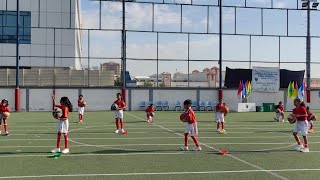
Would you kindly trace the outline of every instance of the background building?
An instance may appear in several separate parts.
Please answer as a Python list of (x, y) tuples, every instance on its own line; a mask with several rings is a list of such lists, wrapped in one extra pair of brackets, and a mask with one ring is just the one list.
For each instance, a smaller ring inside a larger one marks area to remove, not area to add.
[(104, 63), (100, 65), (100, 70), (105, 70), (112, 71), (115, 73), (113, 74), (119, 76), (121, 72), (121, 65), (119, 63), (109, 62), (108, 63)]
[[(79, 29), (81, 27), (80, 2), (79, 0), (20, 0), (20, 62), (20, 66), (24, 68), (51, 67), (77, 69), (82, 69), (81, 54), (82, 35)], [(16, 12), (16, 0), (0, 0), (0, 23), (1, 27), (0, 32), (0, 68), (14, 68), (16, 64)]]

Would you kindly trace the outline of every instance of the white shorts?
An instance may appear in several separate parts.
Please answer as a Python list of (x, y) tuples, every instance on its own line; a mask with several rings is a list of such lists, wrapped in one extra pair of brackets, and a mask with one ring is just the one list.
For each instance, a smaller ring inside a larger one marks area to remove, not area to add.
[(78, 113), (81, 115), (85, 114), (84, 113), (84, 107), (78, 107)]
[(216, 112), (216, 122), (224, 122), (224, 113), (220, 112)]
[(308, 127), (309, 127), (308, 123), (309, 125), (308, 121), (297, 121), (294, 128), (293, 132), (298, 133), (302, 132), (300, 133), (304, 136), (307, 136), (308, 134)]
[(281, 113), (275, 113), (275, 119), (279, 120), (282, 119)]
[(194, 136), (199, 134), (198, 133), (197, 123), (193, 123), (193, 124), (186, 123), (185, 132), (185, 133), (189, 133), (190, 136)]
[(61, 133), (68, 133), (69, 125), (69, 121), (67, 120), (58, 120), (58, 122), (57, 131)]
[(119, 111), (115, 111), (115, 118), (118, 119), (123, 119), (123, 110), (117, 110)]

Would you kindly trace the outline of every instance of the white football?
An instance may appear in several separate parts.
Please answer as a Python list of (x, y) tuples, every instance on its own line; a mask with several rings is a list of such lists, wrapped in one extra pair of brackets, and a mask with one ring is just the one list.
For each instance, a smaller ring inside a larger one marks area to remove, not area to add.
[(55, 119), (59, 119), (62, 115), (62, 110), (59, 108), (55, 108), (52, 113), (52, 114)]

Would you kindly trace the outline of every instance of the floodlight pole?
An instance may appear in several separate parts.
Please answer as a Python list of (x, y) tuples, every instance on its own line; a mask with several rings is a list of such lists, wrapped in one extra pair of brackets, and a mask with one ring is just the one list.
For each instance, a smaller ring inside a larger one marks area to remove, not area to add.
[(306, 64), (307, 86), (307, 103), (310, 103), (310, 99), (311, 81), (311, 72), (310, 74), (311, 68), (311, 45), (310, 28), (310, 8), (311, 4), (310, 0), (307, 0), (308, 5), (307, 6), (307, 29), (306, 46)]
[(222, 0), (219, 0), (219, 90), (218, 95), (219, 99), (222, 99), (223, 98), (222, 87)]
[(15, 97), (15, 111), (17, 111), (17, 113), (20, 109), (20, 93), (19, 76), (19, 43), (20, 45), (19, 30), (20, 25), (19, 23), (20, 17), (20, 13), (19, 0), (16, 0), (16, 6), (17, 10), (16, 19), (16, 80)]
[(125, 13), (125, 0), (122, 0), (122, 90), (123, 100), (126, 101), (126, 69), (126, 34)]

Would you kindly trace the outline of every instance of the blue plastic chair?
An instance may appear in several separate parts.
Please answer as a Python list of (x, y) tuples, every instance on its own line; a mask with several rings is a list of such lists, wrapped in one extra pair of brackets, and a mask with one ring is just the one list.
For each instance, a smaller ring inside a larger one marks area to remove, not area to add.
[(156, 110), (160, 109), (162, 112), (163, 108), (162, 103), (161, 101), (157, 101), (156, 103), (155, 110)]
[(206, 108), (206, 105), (204, 101), (200, 101), (199, 104), (199, 108), (200, 112), (202, 108), (205, 112)]
[(146, 102), (145, 101), (141, 101), (140, 104), (139, 108), (140, 106), (140, 110), (145, 110), (146, 108)]
[(180, 112), (182, 108), (180, 101), (177, 100), (175, 104), (175, 106), (174, 110), (177, 111), (178, 108)]
[(193, 110), (197, 110), (198, 106), (197, 101), (192, 101), (192, 103), (191, 107)]
[(212, 112), (214, 110), (214, 106), (212, 102), (211, 101), (207, 101), (206, 104), (206, 111), (209, 111), (209, 108)]
[(169, 102), (167, 101), (163, 101), (162, 105), (163, 109), (164, 110), (165, 110), (169, 111), (170, 107), (169, 109)]

